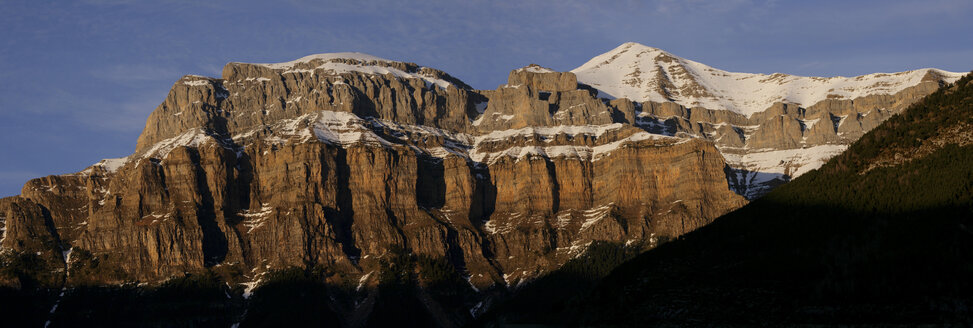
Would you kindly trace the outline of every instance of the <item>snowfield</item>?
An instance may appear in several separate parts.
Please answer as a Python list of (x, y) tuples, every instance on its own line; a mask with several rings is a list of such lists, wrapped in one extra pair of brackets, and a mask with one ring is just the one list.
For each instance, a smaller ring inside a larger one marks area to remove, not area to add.
[(928, 74), (941, 75), (946, 81), (953, 82), (965, 74), (934, 69), (924, 69), (895, 73), (878, 73), (854, 77), (806, 77), (775, 73), (771, 75), (728, 72), (693, 61), (675, 56), (663, 50), (629, 42), (596, 57), (571, 71), (577, 75), (578, 81), (594, 87), (611, 98), (627, 98), (634, 101), (675, 102), (683, 106), (732, 111), (747, 116), (766, 110), (776, 102), (792, 103), (804, 106), (809, 106), (828, 98), (849, 99), (878, 94), (894, 94), (917, 84)]

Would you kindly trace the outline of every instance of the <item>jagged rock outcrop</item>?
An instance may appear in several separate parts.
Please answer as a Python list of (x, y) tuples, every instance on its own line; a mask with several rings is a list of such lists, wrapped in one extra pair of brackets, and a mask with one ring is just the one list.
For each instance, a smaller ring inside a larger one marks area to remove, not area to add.
[(531, 64), (526, 67), (514, 70), (510, 74), (508, 81), (508, 86), (514, 86), (527, 85), (539, 91), (550, 92), (558, 92), (573, 91), (577, 89), (577, 78), (574, 73), (568, 72), (558, 72), (535, 64)]
[(229, 63), (224, 67), (222, 80), (196, 76), (186, 76), (175, 84), (164, 102), (150, 115), (136, 148), (136, 153), (140, 153), (166, 139), (173, 138), (192, 128), (204, 127), (208, 131), (225, 137), (249, 131), (254, 128), (322, 110), (351, 112), (363, 117), (373, 117), (402, 124), (415, 124), (464, 131), (476, 113), (474, 105), (482, 98), (463, 83), (440, 71), (407, 63), (393, 62), (361, 54), (331, 54), (324, 58), (303, 58), (290, 63), (266, 65), (238, 63)]
[(18, 196), (0, 199), (0, 221), (2, 221), (2, 239), (0, 239), (0, 248), (4, 256), (0, 259), (3, 269), (0, 279), (0, 283), (6, 286), (21, 287), (25, 285), (53, 285), (63, 282), (64, 274), (62, 243), (48, 210), (39, 204)]

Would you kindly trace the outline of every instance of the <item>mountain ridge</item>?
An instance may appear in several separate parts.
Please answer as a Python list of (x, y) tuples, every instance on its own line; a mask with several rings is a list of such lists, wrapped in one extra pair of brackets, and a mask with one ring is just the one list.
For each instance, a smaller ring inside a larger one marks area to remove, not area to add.
[[(600, 100), (611, 106), (632, 107), (621, 119), (663, 135), (703, 138), (714, 141), (737, 173), (730, 181), (734, 191), (753, 200), (777, 185), (819, 166), (858, 136), (914, 100), (943, 84), (954, 80), (957, 74), (933, 69), (886, 74), (879, 73), (849, 78), (823, 78), (726, 72), (674, 56), (663, 50), (629, 42), (596, 57), (573, 71), (582, 77), (578, 78), (571, 72), (560, 73), (538, 66), (529, 66), (514, 70), (510, 76), (558, 76), (543, 88), (568, 91), (580, 86), (594, 86), (595, 98), (606, 97), (604, 87), (585, 78), (593, 70), (584, 68), (604, 58), (643, 54), (662, 55), (667, 62), (691, 63), (722, 75), (746, 75), (741, 83), (757, 78), (763, 79), (805, 81), (857, 80), (878, 76), (888, 81), (875, 82), (888, 84), (857, 98), (841, 96), (831, 88), (810, 105), (779, 102), (789, 96), (779, 96), (772, 105), (765, 100), (744, 115), (718, 104), (712, 108), (696, 107), (683, 101), (652, 99), (645, 101), (614, 100)], [(499, 119), (512, 119), (518, 116), (508, 110), (494, 111), (482, 95), (511, 92), (524, 82), (520, 77), (495, 90), (475, 90), (444, 72), (410, 63), (395, 61), (361, 53), (327, 53), (307, 56), (283, 63), (269, 64), (228, 63), (221, 79), (187, 76), (173, 86), (214, 86), (204, 92), (213, 94), (206, 105), (214, 108), (222, 99), (225, 82), (269, 82), (268, 76), (279, 74), (296, 76), (314, 75), (316, 71), (337, 76), (349, 72), (380, 76), (387, 74), (403, 81), (413, 79), (446, 91), (451, 84), (475, 99), (463, 113), (453, 113), (447, 126), (432, 125), (452, 131), (471, 134), (488, 133), (493, 130), (529, 126), (608, 124), (617, 123), (614, 117), (595, 118), (602, 105), (589, 101), (585, 105), (588, 109), (570, 115), (570, 121), (548, 119), (527, 113), (522, 123), (493, 123)], [(152, 135), (151, 130), (180, 131), (202, 124), (207, 118), (188, 121), (171, 117), (182, 113), (156, 112), (157, 118), (150, 117), (136, 152), (161, 139)], [(665, 75), (662, 84), (654, 86), (647, 82), (643, 92), (657, 92), (661, 88), (692, 85), (698, 91), (711, 96), (719, 92), (697, 82), (698, 76), (683, 68), (683, 82), (672, 80), (672, 74)], [(437, 114), (424, 114), (425, 118), (416, 117), (414, 113), (401, 113), (384, 118), (399, 122), (416, 122), (426, 126)], [(289, 115), (259, 115), (256, 122), (245, 121), (236, 124), (255, 126), (274, 122)], [(286, 107), (284, 103), (307, 101), (307, 95), (263, 104), (273, 108)], [(330, 99), (331, 102), (354, 102), (358, 95), (346, 94), (343, 100)], [(309, 86), (290, 86), (285, 83), (274, 88), (305, 88)], [(775, 114), (788, 116), (779, 122), (773, 122)], [(654, 57), (646, 66), (659, 66)], [(334, 85), (338, 89), (344, 82), (334, 79)], [(681, 108), (665, 108), (673, 103)], [(166, 107), (183, 106), (188, 104), (172, 104)], [(549, 105), (535, 103), (536, 108)], [(473, 128), (462, 121), (472, 122)]]
[[(963, 74), (929, 68), (893, 73), (875, 73), (851, 77), (804, 77), (780, 73), (766, 74), (737, 73), (720, 70), (701, 63), (679, 57), (664, 50), (629, 42), (596, 57), (570, 71), (579, 75), (579, 81), (597, 88), (611, 97), (625, 97), (635, 101), (673, 101), (687, 107), (699, 107), (729, 110), (749, 117), (770, 108), (775, 102), (791, 103), (806, 107), (827, 99), (853, 99), (869, 94), (894, 94), (907, 87), (926, 80), (942, 80), (953, 82)], [(641, 58), (644, 54), (652, 57), (646, 62)], [(756, 97), (739, 98), (747, 94), (756, 94)]]
[[(188, 75), (176, 82), (164, 101), (150, 115), (132, 156), (102, 161), (78, 173), (30, 180), (19, 195), (0, 202), (4, 233), (0, 249), (8, 263), (34, 263), (42, 275), (11, 264), (0, 276), (3, 284), (72, 287), (136, 282), (156, 284), (185, 275), (217, 275), (218, 290), (243, 305), (281, 272), (297, 268), (339, 290), (329, 304), (345, 315), (367, 321), (372, 307), (388, 310), (379, 292), (392, 285), (404, 299), (421, 298), (439, 326), (461, 325), (532, 281), (605, 246), (625, 254), (641, 252), (706, 225), (718, 216), (747, 203), (747, 199), (808, 170), (905, 106), (938, 88), (942, 80), (922, 82), (893, 95), (871, 95), (856, 100), (834, 99), (805, 108), (781, 103), (750, 117), (724, 110), (686, 107), (675, 103), (600, 98), (598, 90), (580, 82), (576, 74), (530, 66), (510, 71), (508, 83), (491, 90), (474, 90), (440, 70), (359, 54), (317, 54), (281, 64), (227, 63), (220, 79)], [(412, 288), (432, 281), (411, 274), (462, 283), (450, 292), (430, 295)]]

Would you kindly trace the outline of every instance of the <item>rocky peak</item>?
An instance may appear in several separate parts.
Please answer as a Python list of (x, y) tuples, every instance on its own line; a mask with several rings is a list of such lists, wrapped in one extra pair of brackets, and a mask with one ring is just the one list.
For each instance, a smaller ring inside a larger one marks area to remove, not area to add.
[(574, 73), (568, 72), (558, 72), (535, 64), (531, 64), (525, 67), (513, 70), (508, 77), (508, 86), (525, 86), (533, 90), (547, 92), (556, 92), (569, 91), (577, 89), (577, 79)]
[(573, 70), (581, 84), (595, 88), (599, 97), (623, 103), (629, 98), (640, 104), (635, 109), (636, 123), (675, 135), (705, 138), (716, 143), (732, 169), (728, 176), (735, 191), (752, 199), (761, 196), (772, 188), (817, 167), (845, 149), (847, 145), (889, 117), (942, 86), (957, 80), (962, 74), (933, 69), (925, 69), (895, 73), (878, 73), (852, 77), (805, 77), (776, 73), (770, 75), (728, 72), (676, 56), (663, 50), (634, 43), (626, 43), (593, 59)]
[[(604, 99), (597, 98), (595, 92), (589, 87), (578, 84), (576, 76), (570, 72), (559, 72), (535, 64), (511, 71), (507, 83), (494, 90), (480, 92), (488, 101), (484, 111), (472, 124), (476, 133), (485, 134), (498, 130), (518, 129), (528, 127), (541, 127), (563, 125), (602, 125), (625, 121), (626, 114), (621, 113), (619, 107), (631, 109), (623, 104), (617, 106)], [(628, 113), (630, 123), (634, 117), (634, 113)]]
[[(354, 72), (368, 74), (384, 75), (389, 74), (398, 78), (407, 79), (419, 79), (444, 89), (452, 86), (464, 89), (471, 89), (468, 85), (444, 72), (432, 68), (420, 66), (414, 63), (395, 61), (362, 53), (348, 52), (329, 53), (310, 55), (292, 61), (280, 63), (257, 63), (253, 64), (233, 62), (226, 65), (223, 71), (223, 79), (230, 81), (239, 79), (241, 73), (251, 73), (243, 74), (242, 78), (259, 78), (261, 74), (251, 74), (265, 69), (287, 73), (310, 73), (315, 72), (336, 75)], [(255, 69), (245, 66), (255, 66)]]
[[(477, 113), (475, 104), (484, 100), (466, 84), (444, 72), (412, 63), (399, 62), (359, 53), (332, 53), (307, 56), (290, 62), (270, 64), (229, 63), (224, 67), (222, 79), (188, 76), (175, 83), (166, 99), (150, 116), (137, 144), (136, 153), (141, 155), (160, 143), (178, 143), (182, 140), (209, 140), (231, 145), (233, 136), (247, 133), (256, 129), (267, 129), (283, 120), (290, 120), (322, 110), (352, 112), (363, 117), (372, 117), (407, 124), (419, 124), (465, 131)], [(194, 139), (186, 133), (198, 135), (203, 139)]]

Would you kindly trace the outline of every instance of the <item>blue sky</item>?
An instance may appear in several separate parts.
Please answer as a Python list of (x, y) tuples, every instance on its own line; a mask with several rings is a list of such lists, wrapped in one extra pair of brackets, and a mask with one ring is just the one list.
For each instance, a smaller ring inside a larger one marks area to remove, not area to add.
[(185, 73), (218, 77), (226, 62), (282, 62), (315, 53), (353, 51), (439, 68), (480, 89), (492, 89), (504, 82), (509, 70), (534, 63), (566, 71), (629, 40), (660, 48), (677, 55), (730, 71), (828, 76), (898, 71), (928, 67), (957, 71), (973, 70), (973, 0), (881, 1), (664, 0), (656, 1), (353, 1), (158, 1), (93, 0), (81, 1), (0, 0), (0, 197), (15, 195), (29, 178), (75, 172), (101, 159), (129, 155), (149, 113), (163, 100), (172, 84)]

